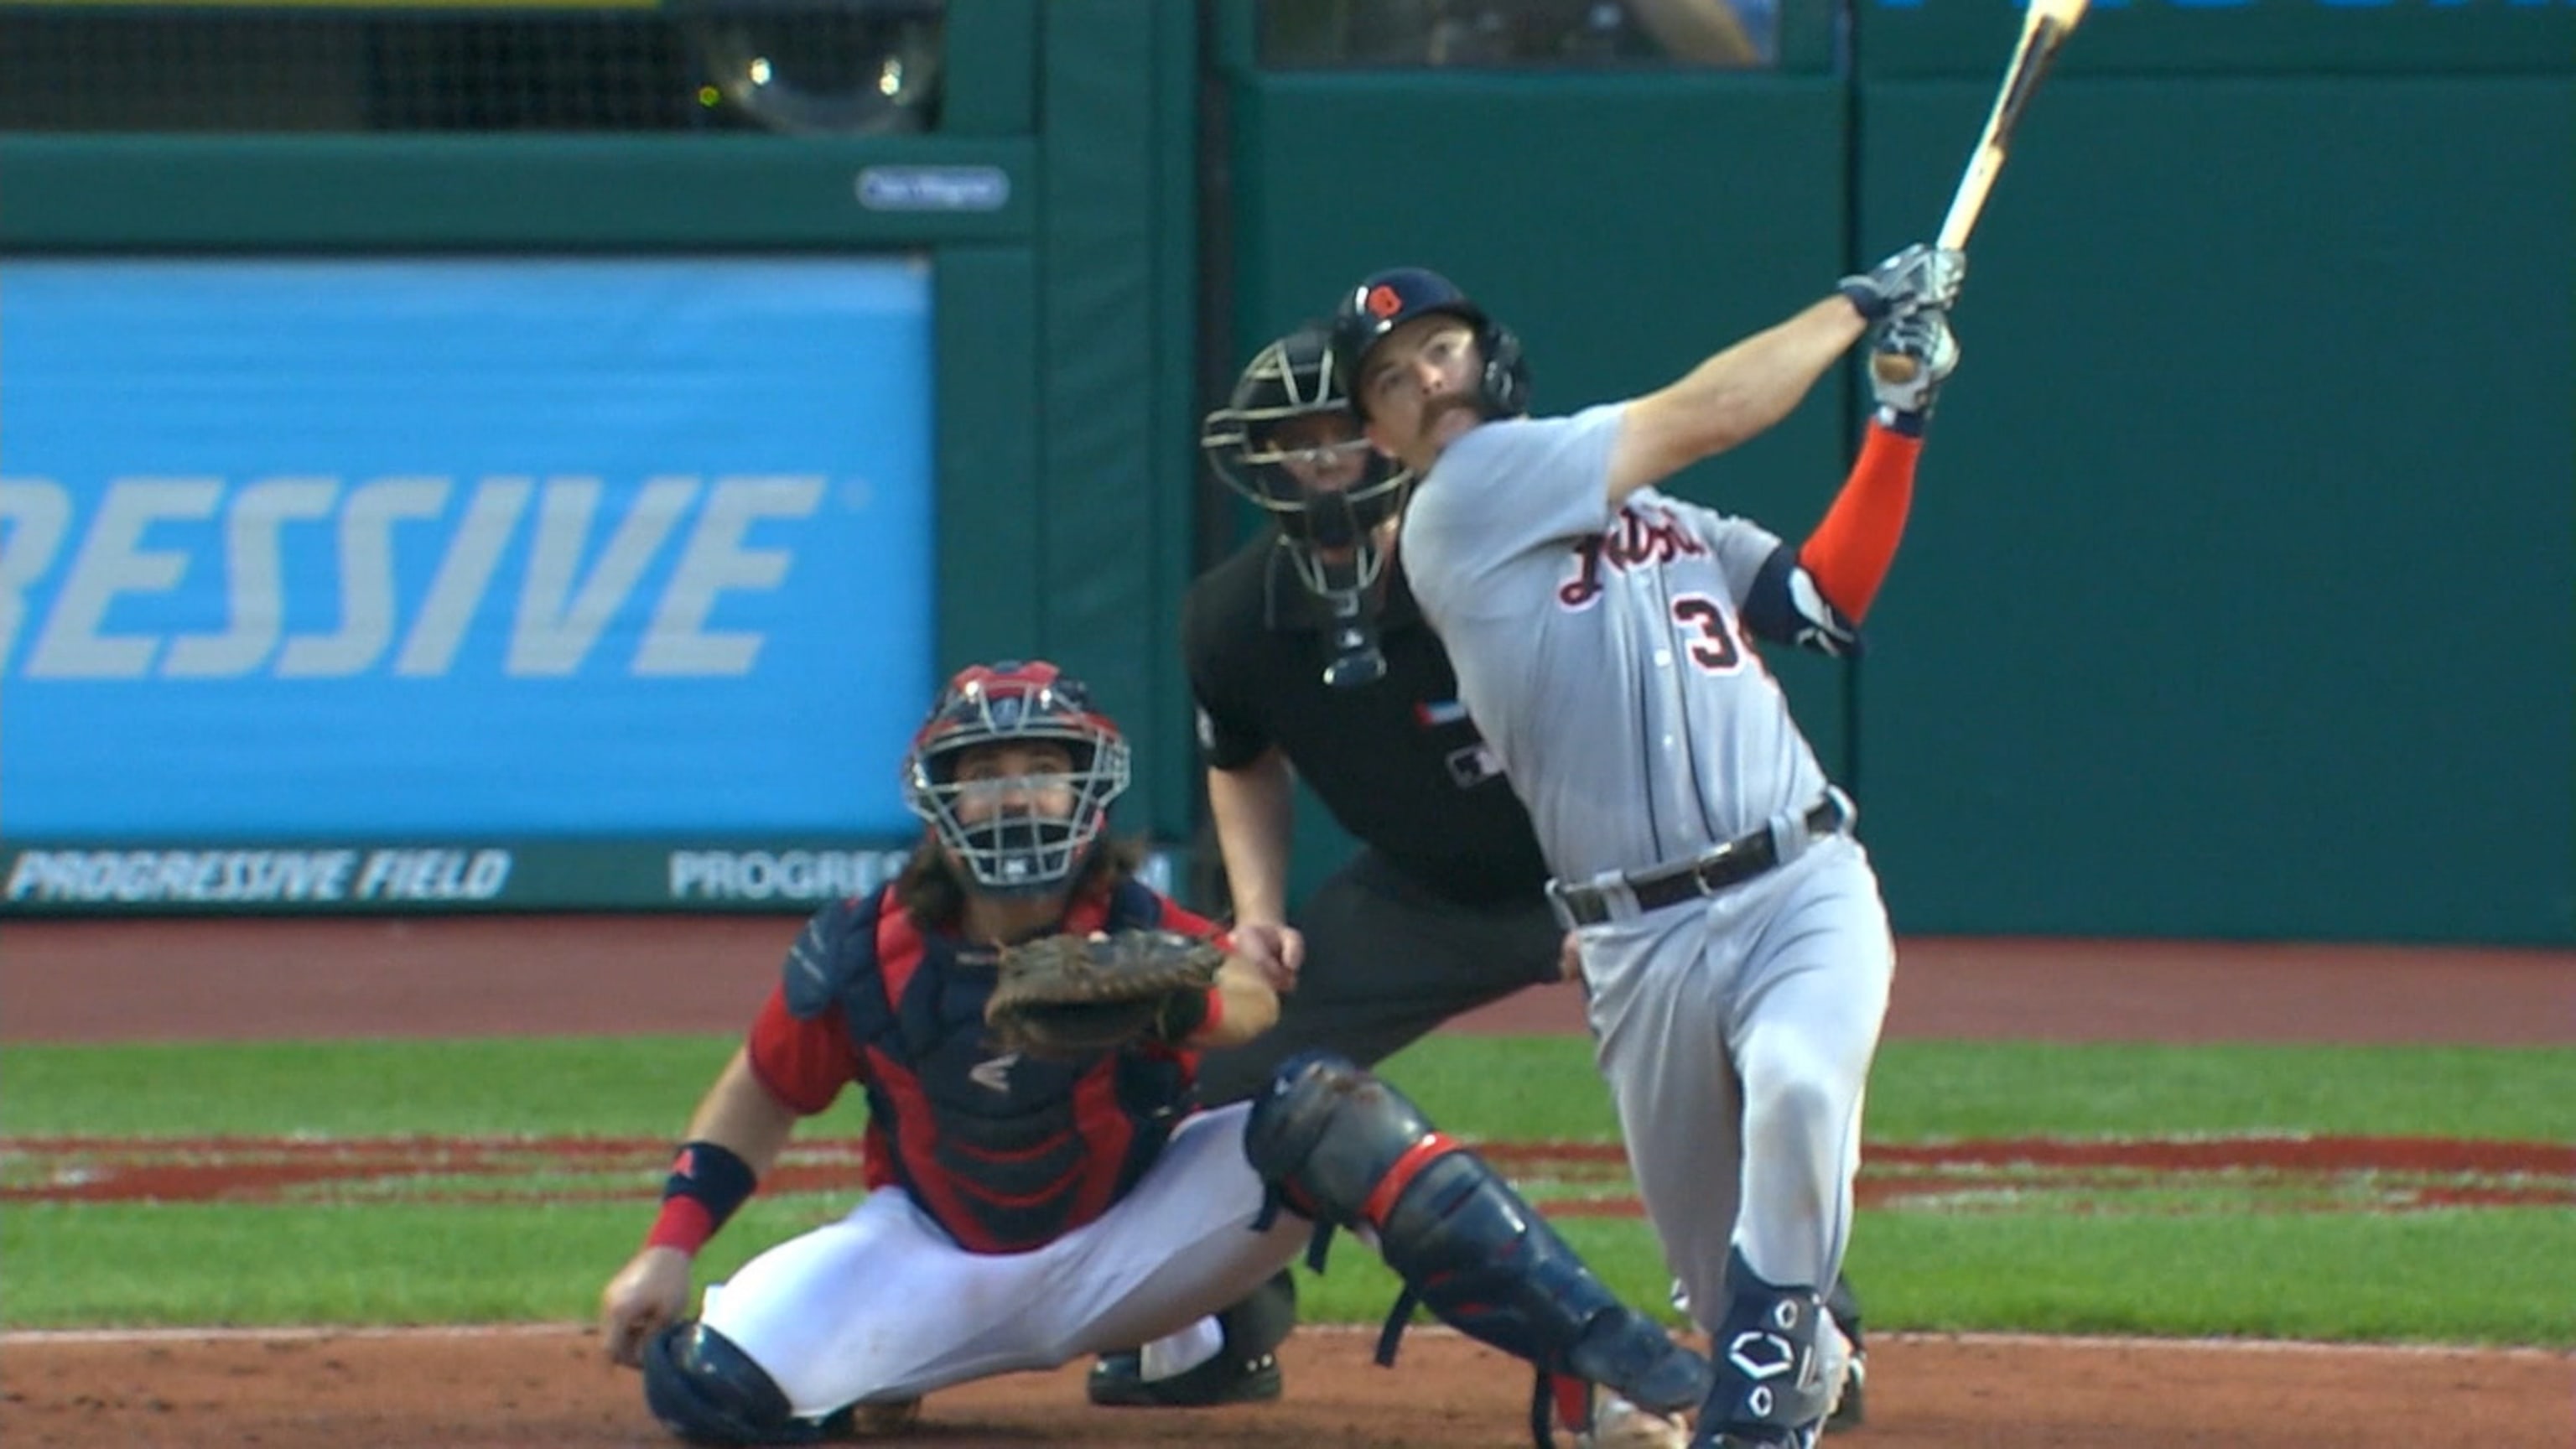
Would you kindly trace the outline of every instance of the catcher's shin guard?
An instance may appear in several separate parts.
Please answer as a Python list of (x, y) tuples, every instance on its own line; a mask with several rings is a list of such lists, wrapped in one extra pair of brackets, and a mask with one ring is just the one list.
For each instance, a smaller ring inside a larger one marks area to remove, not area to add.
[(688, 1443), (706, 1445), (782, 1445), (822, 1443), (827, 1436), (823, 1425), (793, 1417), (789, 1400), (771, 1376), (725, 1336), (691, 1320), (664, 1329), (647, 1342), (642, 1357), (642, 1374), (648, 1407), (665, 1428)]
[(1825, 1358), (1818, 1340), (1822, 1302), (1814, 1287), (1774, 1285), (1755, 1276), (1739, 1249), (1730, 1254), (1727, 1277), (1731, 1296), (1726, 1315), (1712, 1333), (1713, 1385), (1701, 1409), (1692, 1449), (1786, 1446), (1799, 1449), (1814, 1443), (1833, 1387), (1824, 1380)]
[(1277, 1198), (1323, 1225), (1365, 1229), (1407, 1286), (1378, 1353), (1391, 1362), (1397, 1335), (1416, 1300), (1468, 1335), (1520, 1356), (1545, 1372), (1606, 1384), (1633, 1402), (1665, 1412), (1698, 1403), (1710, 1384), (1707, 1362), (1674, 1342), (1657, 1323), (1620, 1302), (1575, 1253), (1485, 1161), (1436, 1131), (1401, 1092), (1338, 1056), (1311, 1052), (1284, 1063), (1249, 1115), (1246, 1154)]

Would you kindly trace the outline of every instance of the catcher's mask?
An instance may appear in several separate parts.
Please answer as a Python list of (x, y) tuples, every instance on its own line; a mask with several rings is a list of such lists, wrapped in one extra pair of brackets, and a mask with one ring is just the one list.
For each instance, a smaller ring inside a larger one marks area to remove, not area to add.
[(1350, 401), (1356, 416), (1366, 417), (1366, 404), (1356, 391), (1366, 355), (1380, 341), (1402, 324), (1425, 315), (1451, 315), (1471, 327), (1482, 364), (1476, 400), (1479, 415), (1488, 420), (1525, 416), (1529, 410), (1529, 374), (1521, 343), (1515, 332), (1497, 322), (1449, 279), (1425, 268), (1401, 267), (1374, 273), (1346, 292), (1332, 322), (1331, 349), (1337, 386)]
[[(949, 681), (917, 734), (905, 766), (905, 799), (910, 809), (933, 828), (942, 844), (981, 889), (994, 894), (1044, 894), (1067, 886), (1105, 830), (1108, 807), (1130, 783), (1129, 749), (1115, 724), (1092, 709), (1086, 687), (1044, 661), (1007, 661), (966, 668)], [(960, 758), (983, 746), (1041, 742), (1059, 745), (1072, 759), (1065, 774), (959, 781)], [(1041, 809), (1038, 800), (1055, 788), (1071, 792), (1071, 809), (1062, 815)], [(970, 800), (994, 806), (989, 812), (960, 810)]]
[(1372, 589), (1384, 571), (1386, 551), (1378, 534), (1402, 509), (1412, 475), (1369, 445), (1333, 371), (1330, 330), (1310, 323), (1265, 346), (1243, 370), (1227, 406), (1210, 413), (1202, 424), (1201, 447), (1218, 479), (1274, 518), (1291, 562), (1306, 589), (1330, 603), (1336, 624), (1326, 679), (1339, 684), (1367, 683), (1384, 673), (1376, 649)]

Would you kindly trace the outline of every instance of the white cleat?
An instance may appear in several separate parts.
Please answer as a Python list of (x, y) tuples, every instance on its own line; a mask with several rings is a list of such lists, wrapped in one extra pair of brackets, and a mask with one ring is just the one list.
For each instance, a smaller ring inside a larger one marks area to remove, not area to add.
[(1607, 1396), (1596, 1413), (1591, 1431), (1575, 1436), (1576, 1449), (1687, 1449), (1691, 1433), (1683, 1420), (1643, 1409), (1619, 1396)]

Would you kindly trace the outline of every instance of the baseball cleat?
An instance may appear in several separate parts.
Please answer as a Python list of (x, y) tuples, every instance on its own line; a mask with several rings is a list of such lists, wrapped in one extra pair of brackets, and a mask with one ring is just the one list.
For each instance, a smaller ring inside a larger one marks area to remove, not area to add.
[(842, 1442), (884, 1437), (907, 1433), (919, 1425), (923, 1400), (917, 1397), (909, 1399), (851, 1405), (825, 1418), (816, 1428), (820, 1442)]
[(1275, 1355), (1266, 1353), (1248, 1362), (1222, 1354), (1181, 1373), (1152, 1381), (1143, 1378), (1141, 1354), (1136, 1350), (1102, 1355), (1095, 1363), (1085, 1386), (1090, 1403), (1105, 1407), (1204, 1407), (1278, 1400), (1283, 1390), (1283, 1377)]
[(1823, 1372), (1830, 1386), (1822, 1425), (1827, 1430), (1846, 1433), (1862, 1426), (1865, 1420), (1866, 1352), (1859, 1329), (1857, 1303), (1849, 1303), (1847, 1309), (1852, 1316), (1847, 1320), (1841, 1316), (1845, 1310), (1829, 1306), (1824, 1316), (1825, 1331), (1820, 1351)]
[(1686, 1449), (1690, 1429), (1682, 1419), (1643, 1409), (1625, 1399), (1614, 1395), (1607, 1398), (1596, 1413), (1591, 1428), (1574, 1436), (1575, 1449)]
[(1865, 1399), (1866, 1353), (1855, 1352), (1849, 1359), (1839, 1392), (1835, 1396), (1823, 1422), (1826, 1429), (1838, 1433), (1848, 1432), (1862, 1427), (1865, 1422)]

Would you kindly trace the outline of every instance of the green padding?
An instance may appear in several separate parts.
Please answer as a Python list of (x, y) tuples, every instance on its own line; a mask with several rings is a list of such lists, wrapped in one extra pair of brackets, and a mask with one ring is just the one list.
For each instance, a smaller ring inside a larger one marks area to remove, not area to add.
[(1040, 0), (965, 0), (947, 7), (944, 21), (946, 50), (939, 131), (950, 136), (1024, 135), (1034, 131)]
[[(332, 248), (419, 249), (533, 247), (633, 250), (746, 246), (891, 246), (958, 240), (1025, 239), (1034, 219), (1031, 142), (1010, 139), (589, 136), (166, 136), (0, 135), (0, 247), (25, 249)], [(934, 168), (947, 186), (911, 188), (907, 209), (861, 204), (860, 176), (871, 167)]]
[[(1341, 289), (1376, 268), (1418, 262), (1444, 271), (1522, 334), (1531, 357), (1539, 412), (1559, 413), (1661, 387), (1719, 348), (1826, 294), (1846, 267), (1845, 93), (1829, 81), (1702, 76), (1278, 75), (1239, 81), (1237, 358), (1305, 315), (1329, 312)], [(1677, 493), (1754, 517), (1794, 539), (1813, 526), (1841, 480), (1852, 436), (1844, 377), (1835, 376), (1774, 433), (1678, 479)], [(1825, 660), (1779, 659), (1801, 722), (1830, 770), (1843, 767), (1842, 673)], [(1342, 851), (1338, 839), (1302, 829), (1296, 884), (1309, 887)]]
[[(1038, 267), (1034, 250), (1024, 246), (952, 246), (938, 250), (934, 273), (934, 323), (940, 382), (938, 393), (938, 626), (935, 670), (942, 677), (967, 663), (1030, 653), (1044, 616), (1038, 565), (1042, 548), (1039, 448)], [(887, 681), (888, 688), (915, 692), (926, 708), (938, 681)]]
[[(358, 915), (529, 911), (664, 910), (695, 912), (805, 912), (831, 900), (872, 893), (898, 874), (914, 840), (782, 839), (752, 841), (516, 841), (484, 837), (402, 842), (12, 842), (0, 848), (0, 917), (211, 915)], [(1139, 874), (1160, 889), (1186, 876), (1187, 853), (1159, 848), (1148, 851)]]
[[(1142, 0), (1093, 0), (1048, 13), (1042, 109), (1049, 157), (1044, 192), (1042, 287), (1044, 549), (1040, 564), (1046, 621), (1036, 645), (1090, 682), (1103, 706), (1122, 723), (1148, 781), (1192, 771), (1186, 716), (1164, 706), (1178, 664), (1172, 612), (1182, 559), (1162, 541), (1187, 530), (1186, 501), (1156, 460), (1186, 455), (1192, 438), (1170, 434), (1156, 404), (1165, 347), (1194, 331), (1186, 293), (1176, 298), (1154, 266), (1166, 229), (1188, 230), (1195, 219), (1161, 184), (1161, 165), (1187, 163), (1156, 149), (1167, 140), (1157, 87), (1186, 81), (1159, 71), (1158, 25), (1188, 25), (1188, 9)], [(1179, 790), (1149, 785), (1141, 804), (1179, 808)]]
[[(2365, 74), (2576, 74), (2576, 7), (2561, 0), (2097, 0), (2057, 64), (2068, 75)], [(1907, 77), (1982, 77), (1990, 87), (1999, 79), (2018, 37), (2022, 7), (2000, 0), (1861, 0), (1854, 5), (1859, 71), (1865, 81)]]
[[(1900, 931), (2537, 942), (2576, 941), (2576, 667), (2576, 411), (2576, 343), (2568, 292), (2576, 246), (2576, 81), (2309, 80), (2075, 83), (2046, 95), (1990, 205), (1959, 317), (1966, 361), (1932, 429), (1910, 535), (1875, 615), (1864, 683), (1864, 821)], [(1863, 96), (1864, 230), (1889, 239), (1929, 225), (1986, 101), (1980, 85), (1960, 82), (1875, 84)]]

